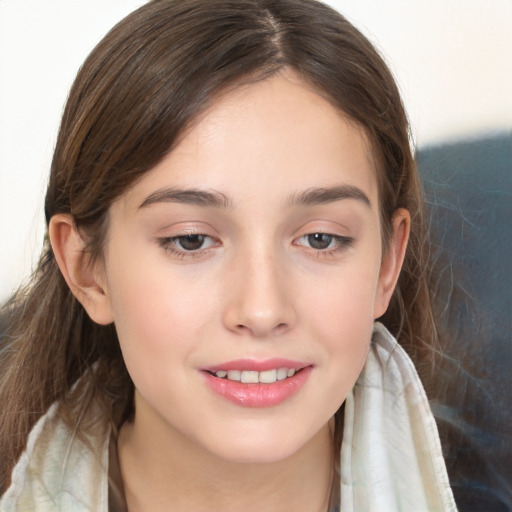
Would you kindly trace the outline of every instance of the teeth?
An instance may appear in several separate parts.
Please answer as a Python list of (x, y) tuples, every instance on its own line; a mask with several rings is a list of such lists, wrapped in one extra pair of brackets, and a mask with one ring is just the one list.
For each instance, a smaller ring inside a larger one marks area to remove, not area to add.
[(240, 381), (241, 379), (241, 372), (238, 370), (230, 370), (228, 371), (227, 372), (227, 376), (228, 380), (236, 381)]
[(237, 381), (248, 384), (261, 383), (269, 384), (286, 379), (295, 375), (297, 371), (296, 369), (280, 368), (260, 372), (244, 370), (245, 371), (233, 370), (220, 370), (214, 373), (218, 378), (226, 378), (232, 381)]
[(253, 383), (258, 383), (259, 381), (258, 376), (258, 372), (256, 371), (242, 371), (241, 374), (241, 379), (240, 379), (242, 383), (248, 383), (246, 384)]
[(263, 371), (259, 373), (259, 382), (262, 383), (272, 383), (276, 382), (277, 378), (277, 370), (273, 370)]
[(287, 375), (288, 369), (284, 368), (279, 368), (277, 371), (277, 380), (283, 380), (287, 378)]

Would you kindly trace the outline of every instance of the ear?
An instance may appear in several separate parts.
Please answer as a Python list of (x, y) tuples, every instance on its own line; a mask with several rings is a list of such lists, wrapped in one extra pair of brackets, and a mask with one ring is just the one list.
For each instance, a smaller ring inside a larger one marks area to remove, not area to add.
[(49, 226), (49, 234), (51, 245), (59, 267), (62, 274), (72, 292), (83, 306), (92, 320), (99, 324), (106, 325), (113, 322), (113, 318), (109, 298), (106, 292), (106, 285), (101, 267), (98, 262), (92, 263), (89, 255), (84, 250), (86, 245), (75, 224), (73, 217), (68, 214), (56, 214), (51, 218)]
[(405, 255), (410, 231), (410, 214), (406, 209), (400, 208), (394, 213), (392, 222), (393, 230), (386, 254), (383, 254), (376, 293), (374, 315), (374, 319), (382, 316), (386, 311), (390, 301), (398, 279)]

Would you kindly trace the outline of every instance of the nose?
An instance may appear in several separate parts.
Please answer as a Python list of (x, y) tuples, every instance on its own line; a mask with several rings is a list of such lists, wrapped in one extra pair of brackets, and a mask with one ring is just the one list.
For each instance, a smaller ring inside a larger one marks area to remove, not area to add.
[(286, 270), (271, 249), (250, 251), (239, 255), (238, 261), (234, 262), (230, 274), (230, 278), (226, 280), (227, 294), (229, 298), (225, 307), (223, 317), (224, 325), (230, 330), (238, 334), (251, 336), (255, 338), (263, 338), (282, 334), (290, 329), (296, 321), (296, 312), (293, 306), (291, 288)]

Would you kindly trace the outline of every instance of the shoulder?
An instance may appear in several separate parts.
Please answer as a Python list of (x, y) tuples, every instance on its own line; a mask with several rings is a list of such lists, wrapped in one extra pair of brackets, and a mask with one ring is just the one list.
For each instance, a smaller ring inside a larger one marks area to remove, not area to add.
[[(107, 511), (108, 497), (108, 458), (109, 428), (107, 424), (99, 419), (90, 423), (95, 426), (91, 431), (78, 435), (76, 431), (71, 430), (59, 416), (59, 404), (54, 404), (36, 424), (29, 435), (26, 449), (20, 458), (12, 473), (12, 483), (0, 500), (0, 512), (11, 512), (24, 510), (36, 512), (45, 512), (61, 510), (86, 511), (92, 510)], [(87, 410), (87, 415), (93, 417), (98, 414), (98, 409), (93, 403)]]

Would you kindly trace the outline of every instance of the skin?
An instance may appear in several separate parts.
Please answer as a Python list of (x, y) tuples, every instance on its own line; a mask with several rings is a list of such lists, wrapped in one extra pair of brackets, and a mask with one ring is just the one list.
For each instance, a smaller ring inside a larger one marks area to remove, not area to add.
[[(126, 364), (135, 385), (136, 420), (122, 428), (119, 444), (120, 463), (130, 511), (159, 510), (206, 510), (212, 503), (223, 504), (223, 510), (293, 510), (310, 511), (327, 510), (332, 474), (331, 419), (353, 386), (366, 360), (374, 320), (386, 311), (402, 262), (409, 230), (409, 215), (400, 209), (393, 218), (394, 233), (387, 252), (383, 255), (376, 174), (365, 133), (292, 72), (285, 72), (270, 79), (236, 89), (218, 100), (187, 132), (175, 149), (111, 206), (109, 231), (103, 261), (91, 269), (84, 262), (81, 251), (83, 244), (69, 215), (57, 215), (51, 221), (50, 234), (57, 260), (71, 288), (96, 323), (115, 323)], [(274, 407), (242, 407), (219, 396), (206, 385), (202, 368), (241, 358), (264, 360), (275, 356), (306, 362), (313, 368), (301, 391)], [(215, 193), (221, 204), (202, 204), (169, 198), (169, 188)], [(206, 235), (203, 245), (189, 252), (181, 246), (187, 235)], [(329, 246), (322, 250), (312, 244), (313, 233), (324, 233)], [(337, 197), (321, 198), (308, 191), (333, 188)]]

